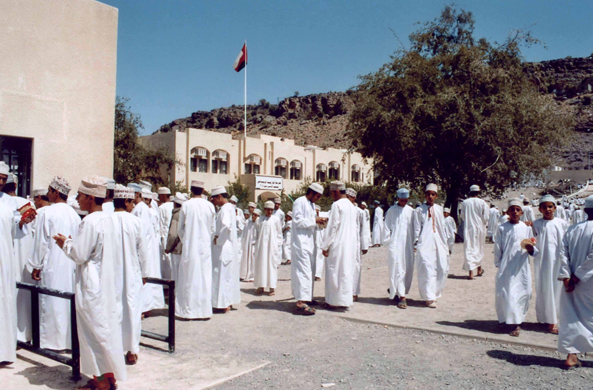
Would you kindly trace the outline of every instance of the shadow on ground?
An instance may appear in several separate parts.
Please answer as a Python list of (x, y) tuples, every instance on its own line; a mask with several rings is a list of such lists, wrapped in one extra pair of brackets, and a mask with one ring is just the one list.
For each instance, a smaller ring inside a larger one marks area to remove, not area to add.
[[(516, 354), (508, 351), (496, 350), (491, 350), (486, 353), (489, 357), (501, 360), (507, 361), (507, 362), (517, 366), (530, 366), (535, 365), (544, 367), (559, 368), (563, 368), (564, 359), (557, 359), (549, 357), (533, 355)], [(583, 367), (589, 368), (593, 367), (593, 362), (589, 361), (582, 361)]]
[[(70, 379), (72, 376), (72, 370), (69, 366), (61, 365), (51, 367), (30, 359), (21, 355), (17, 354), (17, 358), (35, 366), (29, 367), (15, 374), (15, 375), (24, 376), (32, 386), (45, 386), (49, 388), (61, 390), (69, 388), (73, 388), (76, 382)], [(85, 383), (90, 379), (82, 374), (82, 379), (78, 382)]]

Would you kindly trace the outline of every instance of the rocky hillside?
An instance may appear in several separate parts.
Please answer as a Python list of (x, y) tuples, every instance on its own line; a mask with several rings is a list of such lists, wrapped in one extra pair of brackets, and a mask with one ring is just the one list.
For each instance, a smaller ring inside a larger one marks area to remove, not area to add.
[[(349, 112), (355, 107), (350, 92), (330, 92), (311, 95), (289, 97), (274, 105), (262, 99), (258, 105), (247, 105), (248, 134), (260, 133), (294, 139), (297, 144), (345, 148), (350, 145), (344, 136)], [(576, 119), (577, 142), (571, 147), (561, 153), (566, 169), (585, 169), (589, 163), (588, 151), (593, 149), (593, 56), (585, 58), (569, 58), (526, 64), (525, 70), (543, 94), (552, 94), (559, 105), (559, 109), (572, 111)], [(190, 117), (178, 119), (161, 127), (158, 131), (165, 132), (175, 129), (183, 130), (188, 127), (204, 129), (226, 133), (243, 132), (243, 106), (233, 106), (226, 108), (221, 108), (210, 111), (196, 111)]]

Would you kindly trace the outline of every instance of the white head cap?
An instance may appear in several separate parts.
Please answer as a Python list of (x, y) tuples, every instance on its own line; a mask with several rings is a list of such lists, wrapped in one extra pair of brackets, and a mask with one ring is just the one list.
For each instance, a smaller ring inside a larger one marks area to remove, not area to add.
[(257, 206), (257, 204), (253, 202), (249, 202), (248, 205), (248, 207), (252, 207), (256, 208)]
[(134, 189), (122, 185), (116, 184), (114, 190), (114, 199), (133, 199), (135, 198), (135, 194)]
[(157, 191), (157, 192), (160, 196), (161, 194), (166, 195), (171, 195), (171, 190), (169, 188), (165, 187), (159, 187)]
[(551, 202), (555, 204), (556, 202), (554, 196), (547, 194), (540, 198), (539, 203), (540, 205), (545, 202)]
[(264, 209), (274, 209), (274, 206), (275, 208), (274, 202), (270, 201), (266, 201), (264, 204)]
[(130, 183), (127, 185), (130, 189), (131, 188), (136, 192), (142, 192), (142, 188), (139, 184), (135, 183)]
[(290, 210), (286, 215), (290, 217), (292, 217), (292, 213)]
[(585, 202), (584, 209), (589, 209), (593, 208), (593, 195), (592, 195), (585, 198)]
[(152, 199), (152, 192), (149, 190), (145, 188), (142, 188), (141, 192), (142, 198), (147, 199)]
[(68, 182), (63, 178), (59, 176), (55, 176), (52, 180), (49, 186), (60, 193), (64, 195), (68, 195), (69, 191), (70, 193), (71, 188)]
[(443, 212), (450, 213), (451, 212), (450, 208), (445, 208), (444, 207)]
[(0, 161), (0, 174), (5, 175), (9, 175), (10, 171), (10, 169), (8, 165), (3, 161)]
[(317, 183), (312, 183), (308, 188), (320, 194), (323, 194), (323, 186)]
[(281, 198), (278, 197), (273, 199), (274, 204), (280, 204), (282, 203)]
[(260, 209), (255, 209), (254, 211), (254, 215), (255, 214), (259, 216), (261, 216), (262, 212)]
[(430, 191), (434, 191), (432, 192), (438, 193), (438, 186), (436, 184), (432, 183), (431, 183), (426, 186), (425, 192)]
[(205, 188), (205, 182), (197, 180), (192, 180), (191, 183), (191, 187)]
[(32, 195), (33, 198), (39, 196), (47, 196), (48, 190), (47, 188), (38, 188), (33, 190)]
[(363, 201), (361, 204), (362, 205), (366, 207), (368, 207), (367, 203)]
[(213, 188), (210, 193), (211, 196), (214, 196), (222, 194), (227, 193), (227, 192), (224, 186), (218, 186), (214, 188)]
[(330, 183), (330, 191), (342, 191), (346, 189), (344, 182), (334, 181)]
[(234, 195), (233, 194), (230, 198), (230, 201), (233, 202), (237, 203), (238, 202), (238, 198)]
[(17, 180), (16, 175), (12, 174), (8, 174), (7, 177), (6, 184), (15, 183), (17, 183)]
[(517, 206), (522, 207), (523, 205), (521, 199), (517, 198), (512, 198), (508, 200), (508, 208), (510, 208), (512, 206)]
[(244, 209), (243, 211), (244, 215), (248, 215), (249, 214), (249, 210), (248, 209)]
[(470, 188), (470, 192), (478, 192), (480, 191), (480, 187), (477, 185), (472, 185)]
[(153, 192), (151, 193), (152, 195), (152, 199), (154, 200), (158, 200), (158, 193)]
[(182, 204), (188, 200), (188, 199), (187, 195), (183, 194), (184, 193), (177, 192), (173, 198), (173, 202), (174, 202), (181, 205)]
[(356, 198), (357, 194), (357, 193), (354, 189), (350, 188), (347, 188), (346, 191), (346, 195)]
[(105, 198), (107, 191), (107, 182), (104, 178), (97, 176), (92, 176), (90, 177), (86, 177), (82, 179), (80, 184), (78, 188), (78, 192), (81, 193), (99, 198)]
[(107, 183), (107, 190), (114, 190), (116, 185), (116, 181), (114, 179), (106, 178), (105, 179)]

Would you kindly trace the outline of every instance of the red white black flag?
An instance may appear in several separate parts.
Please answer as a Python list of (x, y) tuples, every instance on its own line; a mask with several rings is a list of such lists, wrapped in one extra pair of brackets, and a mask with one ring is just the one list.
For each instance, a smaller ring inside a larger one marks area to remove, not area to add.
[(240, 72), (246, 65), (248, 60), (247, 53), (246, 43), (244, 43), (244, 45), (240, 53), (234, 63), (233, 66), (236, 72)]

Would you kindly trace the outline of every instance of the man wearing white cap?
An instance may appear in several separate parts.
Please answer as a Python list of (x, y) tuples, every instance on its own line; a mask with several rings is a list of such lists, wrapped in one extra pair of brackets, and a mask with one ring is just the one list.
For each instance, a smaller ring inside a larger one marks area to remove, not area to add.
[(9, 167), (4, 161), (0, 161), (0, 203), (7, 203), (14, 211), (16, 213), (17, 206), (15, 200), (9, 195), (3, 192), (2, 193), (2, 189), (7, 182), (10, 175), (11, 175)]
[[(234, 195), (232, 195), (229, 200), (232, 205), (234, 206), (236, 215), (237, 234), (236, 251), (236, 261), (234, 269), (234, 274), (237, 279), (241, 280), (241, 273), (242, 251), (242, 237), (243, 231), (247, 222), (241, 209), (237, 207), (238, 202), (238, 198)], [(240, 296), (238, 298), (240, 302)], [(240, 294), (240, 289), (238, 293)]]
[(182, 205), (188, 200), (188, 197), (184, 194), (177, 192), (173, 199), (173, 204), (174, 206), (166, 241), (164, 247), (164, 253), (168, 254), (171, 258), (171, 279), (177, 282), (178, 278), (179, 266), (181, 259), (183, 245), (179, 236), (179, 219)]
[(367, 226), (365, 230), (367, 233), (367, 242), (371, 243), (372, 242), (371, 231), (371, 227), (370, 220), (371, 222), (370, 214), (367, 203), (363, 201), (360, 205), (360, 208), (364, 211), (365, 215), (365, 222)]
[(160, 229), (160, 236), (162, 252), (161, 259), (161, 273), (163, 279), (172, 279), (172, 264), (171, 255), (165, 252), (165, 248), (171, 222), (172, 215), (174, 207), (174, 204), (171, 200), (171, 190), (166, 187), (160, 187), (157, 191), (158, 197), (161, 204), (158, 209), (159, 213)]
[(307, 190), (306, 194), (296, 199), (293, 205), (292, 214), (293, 218), (292, 223), (291, 272), (291, 281), (292, 293), (297, 301), (296, 309), (303, 314), (308, 315), (315, 314), (315, 310), (309, 307), (307, 303), (313, 301), (314, 282), (315, 278), (317, 253), (315, 240), (316, 228), (319, 224), (323, 224), (325, 219), (318, 217), (315, 210), (315, 204), (321, 197), (323, 193), (323, 187), (317, 183), (312, 183)]
[(42, 208), (50, 205), (49, 198), (48, 200), (47, 193), (48, 192), (47, 188), (37, 188), (39, 189), (35, 189), (32, 193), (33, 198), (35, 207), (36, 207), (38, 213)]
[(536, 296), (536, 311), (537, 321), (547, 325), (549, 333), (558, 334), (557, 324), (558, 320), (558, 311), (562, 282), (557, 279), (560, 267), (560, 252), (562, 248), (562, 241), (569, 225), (564, 219), (554, 217), (556, 206), (554, 196), (546, 195), (539, 200), (539, 210), (544, 217), (533, 222), (532, 230), (537, 241), (536, 246), (539, 252), (534, 258), (534, 269)]
[(258, 218), (262, 211), (255, 209), (256, 204), (250, 201), (249, 206), (249, 211), (251, 211), (251, 215), (244, 228), (241, 240), (242, 251), (242, 255), (240, 273), (240, 280), (247, 282), (253, 282), (254, 274), (254, 263), (255, 249), (254, 245), (255, 239), (255, 225)]
[[(531, 206), (529, 198), (525, 197), (522, 199), (523, 205), (522, 207), (523, 213), (520, 220), (530, 226), (532, 225), (533, 221), (535, 221), (535, 215), (532, 206)], [(560, 218), (564, 217), (563, 213)]]
[(215, 210), (213, 204), (202, 197), (202, 193), (205, 186), (204, 181), (192, 180), (190, 188), (193, 197), (182, 205), (179, 217), (179, 234), (183, 247), (176, 283), (176, 316), (188, 319), (209, 319), (212, 315), (212, 237), (215, 221)]
[(474, 280), (474, 269), (477, 273), (476, 276), (482, 276), (484, 272), (481, 265), (483, 260), (486, 233), (489, 215), (488, 205), (485, 201), (479, 198), (480, 187), (473, 184), (470, 188), (470, 197), (462, 202), (461, 209), (461, 217), (463, 221), (464, 234), (464, 257), (463, 270), (469, 271), (469, 280)]
[(511, 336), (518, 337), (521, 329), (521, 325), (527, 312), (532, 293), (531, 289), (532, 279), (528, 255), (537, 256), (538, 252), (533, 235), (532, 229), (520, 220), (523, 211), (521, 199), (513, 198), (508, 200), (508, 212), (509, 220), (498, 228), (497, 237), (494, 248), (494, 261), (497, 268), (495, 292), (496, 290), (495, 302), (497, 315), (499, 323), (508, 325)]
[[(0, 366), (12, 363), (16, 361), (17, 328), (17, 291), (15, 283), (15, 274), (13, 271), (14, 257), (13, 246), (14, 222), (15, 210), (10, 203), (4, 201), (0, 201), (0, 260), (0, 302)], [(0, 186), (4, 185), (9, 173), (8, 168), (4, 162), (0, 162)]]
[[(140, 219), (142, 226), (142, 233), (143, 241), (147, 248), (148, 253), (144, 270), (145, 276), (159, 278), (161, 277), (161, 273), (159, 252), (154, 250), (159, 246), (159, 238), (156, 233), (154, 225), (154, 218), (145, 199), (151, 199), (151, 195), (149, 195), (149, 191), (139, 185), (131, 182), (128, 187), (133, 189), (135, 193), (134, 203), (135, 205), (132, 214)], [(161, 285), (147, 283), (142, 286), (142, 311), (146, 317), (151, 310), (161, 308), (165, 306), (163, 289)]]
[(492, 203), (489, 212), (489, 214), (487, 230), (487, 238), (489, 238), (490, 242), (493, 242), (493, 238), (494, 234), (497, 230), (498, 226), (498, 222), (500, 218), (500, 212), (497, 207), (493, 204)]
[(454, 247), (455, 241), (455, 236), (457, 233), (457, 226), (455, 221), (451, 215), (450, 216), (451, 211), (450, 208), (445, 208), (444, 207), (443, 212), (445, 219), (446, 225), (450, 232), (449, 237), (447, 244), (448, 244), (449, 250), (450, 255), (451, 255)]
[(315, 246), (316, 250), (315, 271), (315, 281), (320, 281), (323, 275), (324, 270), (325, 266), (325, 257), (322, 252), (321, 247), (323, 240), (328, 218), (329, 220), (329, 212), (321, 212), (321, 207), (317, 204), (315, 204), (316, 217), (320, 217), (325, 219), (325, 222), (321, 224), (317, 224), (315, 231)]
[(114, 191), (116, 183), (113, 179), (106, 178), (107, 186), (107, 194), (102, 205), (102, 210), (106, 213), (110, 214), (114, 212), (115, 210), (113, 203), (114, 195)]
[(426, 301), (426, 305), (430, 308), (436, 308), (436, 300), (441, 296), (448, 273), (449, 267), (449, 249), (447, 243), (450, 237), (449, 229), (447, 229), (442, 208), (435, 203), (438, 193), (438, 186), (434, 184), (427, 184), (425, 192), (426, 202), (415, 209), (414, 220), (415, 239), (417, 243), (417, 253), (416, 258), (419, 290), (421, 298)]
[(588, 217), (587, 221), (569, 227), (563, 239), (563, 245), (560, 253), (561, 263), (558, 278), (565, 285), (561, 292), (559, 319), (559, 329), (558, 346), (559, 352), (569, 354), (564, 364), (566, 369), (581, 366), (576, 354), (593, 352), (593, 277), (593, 259), (591, 255), (591, 244), (593, 237), (593, 196), (589, 196), (585, 201), (584, 209)]
[(282, 228), (283, 234), (282, 257), (283, 260), (286, 260), (286, 263), (289, 264), (291, 263), (291, 252), (292, 240), (291, 236), (292, 218), (292, 213), (290, 210), (286, 215), (286, 219), (283, 230)]
[(370, 243), (366, 241), (367, 234), (366, 233), (366, 229), (365, 216), (363, 210), (358, 207), (355, 202), (357, 193), (353, 188), (346, 188), (346, 195), (348, 199), (355, 207), (357, 218), (357, 222), (355, 226), (357, 243), (356, 241), (356, 247), (353, 278), (354, 285), (353, 286), (353, 301), (358, 301), (358, 297), (361, 293), (362, 255), (367, 254)]
[(566, 220), (568, 219), (566, 213), (566, 211), (562, 204), (562, 202), (559, 198), (556, 202), (556, 211), (554, 216), (557, 218), (560, 218)]
[(405, 188), (400, 188), (397, 192), (397, 203), (388, 209), (385, 220), (385, 237), (383, 242), (388, 248), (389, 286), (390, 299), (396, 299), (398, 308), (403, 309), (407, 309), (407, 304), (406, 297), (409, 292), (413, 278), (414, 268), (414, 210), (407, 204), (409, 199), (409, 190)]
[(278, 241), (282, 234), (282, 224), (278, 217), (273, 216), (274, 204), (271, 200), (264, 203), (264, 209), (265, 215), (258, 218), (255, 228), (255, 251), (254, 274), (254, 284), (256, 288), (255, 294), (259, 295), (263, 294), (265, 288), (269, 288), (269, 296), (275, 295), (275, 290), (277, 282), (277, 272), (278, 268), (277, 261)]
[[(56, 176), (49, 185), (47, 195), (51, 205), (44, 208), (44, 212), (39, 214), (36, 225), (33, 249), (27, 264), (27, 268), (33, 280), (39, 281), (39, 286), (67, 292), (74, 292), (74, 264), (56, 244), (52, 237), (59, 233), (63, 234), (68, 237), (76, 238), (81, 220), (73, 208), (66, 203), (70, 189), (68, 182), (62, 177)], [(57, 350), (71, 349), (70, 330), (70, 304), (68, 300), (41, 294), (39, 298), (40, 302), (40, 337), (41, 347)]]
[(346, 198), (346, 189), (343, 182), (330, 182), (330, 194), (334, 201), (332, 205), (326, 232), (321, 248), (326, 259), (325, 282), (325, 297), (327, 308), (345, 308), (351, 306), (353, 302), (354, 272), (354, 265), (353, 261), (356, 257), (356, 245), (357, 239), (356, 234), (357, 214), (355, 206)]
[(237, 228), (235, 207), (228, 200), (229, 196), (224, 186), (219, 186), (212, 189), (211, 196), (214, 205), (219, 208), (216, 218), (214, 236), (212, 243), (212, 306), (215, 312), (222, 313), (226, 313), (230, 310), (232, 305), (240, 303), (240, 282), (237, 274), (235, 268), (240, 266), (237, 262), (236, 254), (237, 248)]
[(380, 247), (383, 238), (384, 232), (384, 213), (379, 201), (375, 201), (375, 207), (373, 224), (372, 235), (372, 247)]
[[(120, 239), (106, 231), (115, 227), (113, 223), (104, 223), (110, 216), (102, 211), (102, 203), (107, 191), (107, 182), (101, 177), (85, 177), (79, 185), (77, 199), (82, 210), (89, 212), (81, 223), (78, 236), (73, 239), (63, 234), (58, 234), (53, 237), (57, 244), (76, 265), (76, 282), (75, 286), (76, 306), (76, 314), (81, 356), (81, 370), (84, 374), (93, 376), (86, 387), (103, 389), (112, 388), (117, 380), (126, 380), (126, 370), (124, 358), (122, 331), (123, 306), (122, 295), (129, 292), (119, 283), (124, 273), (123, 256), (117, 254), (122, 250)], [(137, 223), (135, 235), (140, 236), (140, 227)]]
[[(273, 215), (277, 217), (280, 221), (282, 228), (284, 228), (285, 217), (285, 213), (281, 208), (281, 204), (282, 202), (280, 197), (278, 197), (273, 199), (274, 204), (274, 208)], [(280, 266), (282, 258), (282, 249), (283, 237), (281, 232), (279, 236), (277, 241), (278, 247), (276, 254), (276, 262), (277, 266)], [(289, 260), (286, 264), (292, 264)]]

